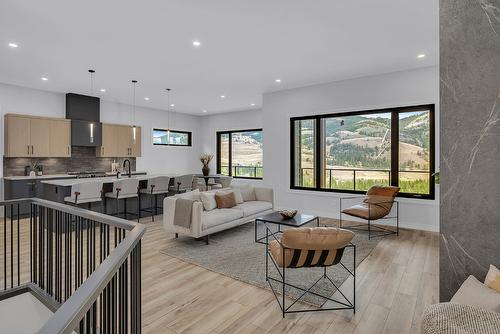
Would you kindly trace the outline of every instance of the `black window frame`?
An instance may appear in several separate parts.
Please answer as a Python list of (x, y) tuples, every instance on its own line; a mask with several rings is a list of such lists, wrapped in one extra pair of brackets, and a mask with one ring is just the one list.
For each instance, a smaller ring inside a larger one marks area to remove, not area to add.
[[(307, 116), (294, 117), (290, 118), (290, 189), (339, 193), (360, 194), (365, 194), (367, 191), (359, 190), (337, 189), (321, 188), (321, 181), (322, 167), (321, 160), (321, 120), (325, 118), (354, 116), (385, 113), (391, 113), (391, 170), (390, 185), (398, 187), (399, 181), (399, 114), (414, 111), (428, 111), (429, 113), (429, 181), (429, 194), (407, 193), (399, 193), (397, 197), (433, 200), (435, 199), (435, 176), (434, 178), (435, 164), (435, 104), (423, 104), (425, 105), (406, 106), (378, 109), (374, 109), (313, 115)], [(315, 174), (314, 187), (295, 186), (295, 129), (294, 122), (300, 120), (315, 120), (315, 129), (314, 140), (316, 149), (314, 154), (315, 168)]]
[(188, 143), (187, 145), (181, 144), (174, 144), (166, 143), (168, 144), (158, 143), (154, 143), (154, 135), (153, 137), (153, 145), (156, 146), (167, 146), (186, 147), (191, 147), (192, 145), (192, 132), (188, 131), (175, 130), (171, 130), (160, 128), (153, 128), (153, 135), (155, 130), (156, 131), (163, 131), (173, 133), (183, 134), (187, 134), (188, 136)]
[[(252, 132), (256, 132), (258, 131), (263, 132), (263, 128), (259, 128), (255, 129), (233, 130), (216, 131), (216, 156), (217, 174), (221, 174), (221, 135), (229, 135), (228, 150), (229, 172), (229, 176), (240, 179), (262, 180), (264, 177), (256, 177), (234, 176), (232, 174), (232, 133)], [(263, 171), (263, 165), (262, 167), (262, 173)]]

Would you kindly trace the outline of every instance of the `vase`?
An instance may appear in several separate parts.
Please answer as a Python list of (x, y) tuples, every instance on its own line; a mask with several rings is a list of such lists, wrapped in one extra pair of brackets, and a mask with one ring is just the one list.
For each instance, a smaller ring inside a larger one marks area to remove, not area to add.
[(202, 172), (204, 176), (208, 176), (210, 173), (210, 168), (206, 165), (205, 164), (202, 168)]

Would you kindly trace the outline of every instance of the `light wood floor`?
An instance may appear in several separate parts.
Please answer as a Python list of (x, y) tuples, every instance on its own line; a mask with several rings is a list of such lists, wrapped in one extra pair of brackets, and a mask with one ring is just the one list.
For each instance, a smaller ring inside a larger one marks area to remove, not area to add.
[[(148, 228), (143, 240), (142, 252), (143, 260), (143, 333), (204, 333), (223, 334), (252, 333), (305, 333), (309, 334), (324, 333), (398, 333), (420, 333), (420, 318), (425, 306), (438, 302), (438, 233), (402, 230), (399, 237), (388, 237), (382, 240), (357, 269), (357, 311), (355, 315), (350, 311), (333, 311), (288, 315), (283, 320), (273, 295), (270, 291), (247, 284), (165, 255), (158, 252), (173, 240), (173, 236), (164, 232), (160, 224), (161, 218), (157, 217), (156, 222), (144, 221)], [(353, 282), (348, 280), (344, 283), (346, 287)]]

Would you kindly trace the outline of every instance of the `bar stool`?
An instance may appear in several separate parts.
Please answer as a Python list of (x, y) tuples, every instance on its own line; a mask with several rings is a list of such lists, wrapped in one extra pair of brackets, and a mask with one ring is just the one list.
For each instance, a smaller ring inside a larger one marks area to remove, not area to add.
[(188, 191), (191, 191), (193, 187), (193, 183), (194, 175), (192, 174), (186, 174), (188, 175), (183, 175), (174, 177), (174, 185), (169, 188), (171, 189), (168, 189), (174, 193), (180, 193)]
[(158, 177), (149, 178), (147, 181), (147, 187), (140, 190), (140, 194), (150, 195), (150, 209), (143, 209), (140, 211), (150, 212), (152, 216), (152, 221), (154, 221), (154, 216), (158, 214), (158, 195), (165, 195), (169, 192), (169, 188), (170, 178), (166, 176), (156, 176)]
[[(124, 214), (126, 220), (128, 214), (136, 215), (139, 222), (140, 217), (140, 204), (138, 200), (137, 207), (137, 213), (128, 212), (127, 207), (127, 200), (131, 198), (136, 198), (139, 200), (138, 190), (139, 186), (139, 179), (133, 178), (125, 178), (123, 179), (118, 179), (113, 182), (113, 191), (111, 192), (105, 193), (105, 201), (104, 205), (106, 209), (106, 199), (111, 198), (116, 200), (116, 213), (113, 215), (118, 216)], [(124, 200), (124, 212), (119, 212), (119, 200)]]
[(92, 208), (92, 203), (102, 202), (102, 197), (103, 181), (82, 181), (81, 183), (75, 184), (71, 186), (71, 195), (64, 198), (64, 202), (78, 206), (81, 204), (87, 204), (89, 210), (93, 209)]

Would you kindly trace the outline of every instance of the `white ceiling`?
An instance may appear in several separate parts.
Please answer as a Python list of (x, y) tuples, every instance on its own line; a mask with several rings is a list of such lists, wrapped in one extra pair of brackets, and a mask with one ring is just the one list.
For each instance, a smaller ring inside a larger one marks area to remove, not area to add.
[[(65, 0), (1, 0), (0, 5), (0, 82), (59, 92), (90, 93), (88, 68), (96, 69), (95, 89), (105, 88), (107, 92), (101, 95), (102, 99), (132, 103), (131, 79), (138, 79), (137, 104), (164, 109), (167, 105), (165, 87), (172, 87), (172, 102), (178, 112), (201, 114), (204, 108), (210, 113), (257, 108), (262, 104), (262, 93), (336, 80), (434, 65), (438, 64), (438, 0), (190, 0), (150, 0), (146, 1), (102, 0), (69, 1)], [(198, 40), (203, 44), (198, 48), (192, 47), (192, 40)], [(15, 50), (9, 47), (9, 41), (20, 45)], [(419, 53), (426, 53), (426, 58), (416, 58)], [(50, 79), (45, 82), (40, 80), (43, 75)], [(275, 82), (276, 77), (283, 81), (279, 84)]]

